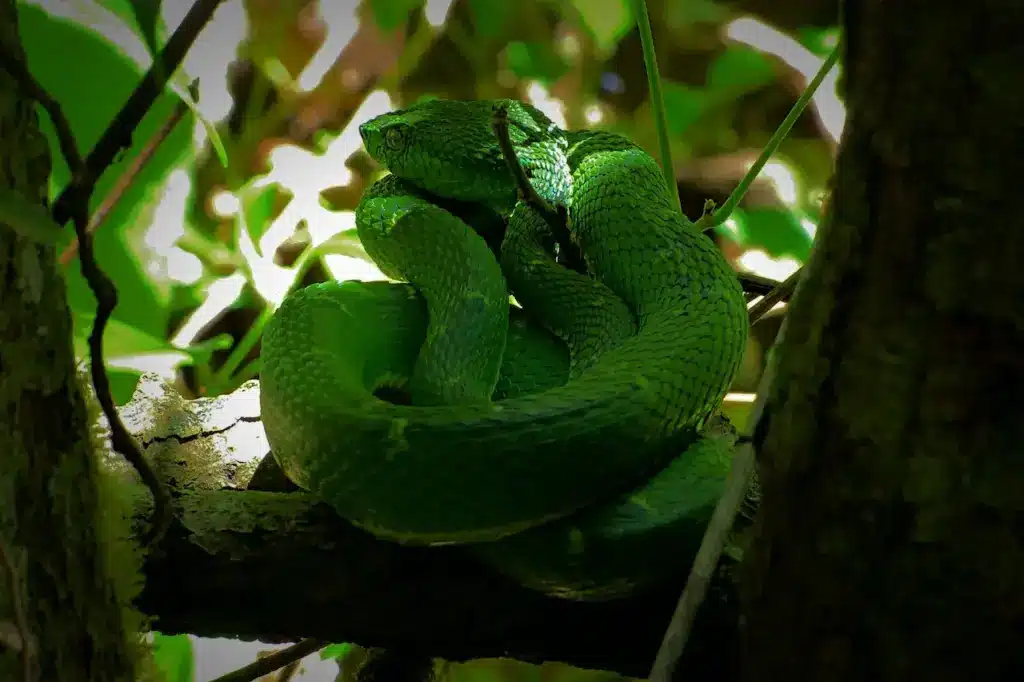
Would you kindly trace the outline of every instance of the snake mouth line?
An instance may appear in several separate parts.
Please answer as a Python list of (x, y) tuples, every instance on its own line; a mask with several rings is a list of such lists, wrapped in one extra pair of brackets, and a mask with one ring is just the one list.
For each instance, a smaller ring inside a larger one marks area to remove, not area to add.
[(375, 398), (391, 404), (405, 406), (411, 406), (413, 403), (411, 394), (405, 386), (397, 384), (382, 384), (375, 389), (372, 394)]

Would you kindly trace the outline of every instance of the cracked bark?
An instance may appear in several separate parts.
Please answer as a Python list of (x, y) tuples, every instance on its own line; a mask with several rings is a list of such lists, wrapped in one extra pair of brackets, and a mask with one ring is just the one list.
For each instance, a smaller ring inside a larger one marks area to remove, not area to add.
[(791, 305), (766, 427), (758, 434), (763, 498), (759, 528), (744, 588), (746, 678), (752, 680), (987, 680), (1019, 678), (1024, 669), (1024, 455), (1024, 427), (1014, 393), (1024, 378), (1020, 353), (1024, 343), (1024, 234), (1016, 205), (1024, 168), (1024, 93), (1019, 84), (1024, 55), (1024, 8), (1017, 2), (929, 4), (852, 0), (845, 5), (847, 127), (839, 154), (833, 196), (804, 281)]

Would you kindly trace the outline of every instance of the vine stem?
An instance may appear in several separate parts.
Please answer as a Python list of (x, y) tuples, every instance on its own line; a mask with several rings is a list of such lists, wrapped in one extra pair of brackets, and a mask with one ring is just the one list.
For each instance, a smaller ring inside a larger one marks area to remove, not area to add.
[(696, 224), (700, 228), (708, 230), (723, 224), (739, 204), (754, 181), (763, 169), (767, 162), (774, 154), (810, 101), (825, 77), (837, 63), (840, 49), (836, 47), (825, 60), (763, 149), (758, 157), (722, 206), (712, 212), (706, 210)]
[(643, 56), (649, 87), (649, 95), (657, 133), (662, 168), (670, 194), (674, 197), (675, 204), (682, 213), (681, 203), (672, 160), (667, 125), (667, 120), (653, 36), (645, 0), (630, 0), (632, 11), (640, 36)]
[[(725, 490), (718, 502), (706, 529), (683, 590), (666, 630), (648, 678), (648, 682), (671, 682), (676, 667), (683, 653), (697, 613), (705, 597), (719, 560), (724, 550), (756, 469), (755, 435), (765, 414), (765, 407), (777, 370), (777, 355), (772, 353), (759, 382), (756, 399), (742, 434), (738, 439)], [(784, 319), (773, 344), (774, 349), (782, 342), (787, 324)]]

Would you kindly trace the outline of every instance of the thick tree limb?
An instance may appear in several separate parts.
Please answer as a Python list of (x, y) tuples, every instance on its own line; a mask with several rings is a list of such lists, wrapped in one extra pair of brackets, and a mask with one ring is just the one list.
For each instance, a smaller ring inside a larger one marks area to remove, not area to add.
[[(126, 620), (109, 560), (112, 534), (102, 523), (101, 496), (89, 434), (89, 420), (71, 345), (72, 328), (64, 282), (57, 271), (53, 247), (22, 238), (0, 219), (0, 489), (0, 537), (3, 541), (6, 579), (0, 587), (0, 624), (16, 623), (21, 647), (12, 647), (9, 631), (0, 647), (0, 680), (25, 679), (24, 653), (35, 654), (30, 673), (37, 679), (73, 682), (103, 680), (119, 682), (138, 679), (135, 654), (125, 638)], [(40, 129), (32, 93), (21, 88), (6, 70), (0, 70), (0, 185), (44, 205), (50, 168), (50, 150)], [(16, 8), (13, 0), (0, 0), (0, 52), (24, 67), (24, 55), (18, 39)]]
[(1024, 268), (1024, 237), (1019, 218), (1019, 184), (1024, 172), (1024, 96), (1018, 82), (1024, 57), (1024, 9), (1019, 2), (924, 4), (853, 0), (844, 4), (844, 98), (849, 110), (828, 211), (788, 312), (785, 342), (778, 350), (777, 378), (766, 408), (768, 418), (756, 438), (763, 494), (758, 533), (745, 568), (745, 679), (766, 682), (788, 680), (875, 681), (1020, 679), (1024, 667), (1024, 501), (1024, 427), (1015, 393), (1024, 379)]
[[(187, 402), (155, 377), (144, 377), (132, 402), (121, 410), (123, 420), (147, 449), (147, 455), (178, 492), (176, 522), (148, 561), (140, 608), (153, 617), (158, 631), (290, 642), (307, 637), (400, 650), (412, 649), (455, 661), (503, 655), (534, 662), (549, 660), (643, 677), (647, 672), (681, 586), (680, 581), (641, 598), (606, 604), (584, 604), (546, 598), (519, 587), (481, 565), (457, 548), (407, 548), (377, 540), (339, 519), (332, 509), (303, 494), (244, 490), (268, 447), (258, 419), (258, 383), (250, 382), (230, 396)], [(732, 606), (720, 581), (702, 611), (682, 672), (721, 672), (729, 663), (729, 646), (735, 635)], [(145, 525), (151, 500), (139, 484), (137, 500), (139, 526)], [(134, 476), (121, 459), (112, 457), (109, 463)]]

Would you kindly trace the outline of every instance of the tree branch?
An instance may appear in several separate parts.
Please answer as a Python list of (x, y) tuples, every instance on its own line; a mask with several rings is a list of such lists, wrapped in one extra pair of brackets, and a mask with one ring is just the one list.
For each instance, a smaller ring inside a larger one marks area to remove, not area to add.
[[(646, 675), (682, 585), (680, 581), (633, 600), (588, 604), (547, 598), (521, 588), (494, 573), (457, 548), (409, 548), (379, 541), (338, 519), (333, 510), (301, 493), (222, 490), (192, 492), (181, 498), (177, 522), (149, 558), (139, 608), (156, 619), (159, 631), (277, 642), (310, 638), (398, 650), (417, 649), (453, 661), (505, 656), (533, 662), (558, 661), (635, 676)], [(709, 641), (728, 641), (729, 604), (719, 594), (708, 601), (699, 616), (716, 634), (694, 635), (686, 653), (691, 666), (718, 669), (722, 664), (722, 651), (709, 647)], [(148, 514), (148, 499), (140, 494), (139, 518)]]
[(179, 66), (198, 35), (223, 0), (197, 0), (168, 40), (160, 54), (155, 57), (152, 65), (86, 158), (79, 171), (73, 173), (71, 180), (55, 201), (52, 212), (55, 222), (63, 226), (72, 216), (72, 207), (78, 195), (90, 196), (96, 182), (122, 149), (131, 146), (131, 136)]
[[(119, 178), (109, 194), (105, 197), (90, 217), (86, 232), (91, 235), (99, 228), (117, 205), (162, 144), (189, 111), (189, 106), (182, 101), (177, 103), (173, 111), (162, 125), (146, 143)], [(67, 266), (78, 252), (79, 245), (77, 237), (60, 253), (59, 262), (62, 266)], [(190, 86), (190, 94), (195, 97), (199, 79), (195, 79)]]
[(328, 645), (330, 642), (307, 638), (285, 649), (280, 650), (257, 659), (249, 664), (217, 678), (211, 682), (251, 682), (285, 667), (296, 663), (306, 656), (319, 650)]
[[(150, 551), (139, 608), (157, 619), (155, 626), (162, 632), (257, 639), (269, 642), (297, 641), (308, 638), (402, 651), (420, 651), (453, 661), (502, 656), (534, 662), (558, 661), (640, 677), (647, 673), (682, 585), (681, 579), (635, 599), (606, 603), (580, 603), (548, 598), (515, 585), (459, 548), (413, 548), (380, 541), (341, 520), (331, 508), (303, 493), (246, 490), (256, 476), (257, 464), (268, 448), (259, 418), (258, 383), (251, 381), (230, 396), (187, 401), (154, 376), (146, 375), (121, 415), (162, 477), (177, 484), (176, 520), (162, 542)], [(719, 672), (736, 657), (730, 646), (736, 639), (735, 603), (728, 581), (720, 574), (703, 609), (679, 670), (687, 674)], [(142, 486), (135, 482), (136, 517), (146, 519), (152, 502)], [(119, 457), (109, 461), (127, 476), (136, 476)]]

